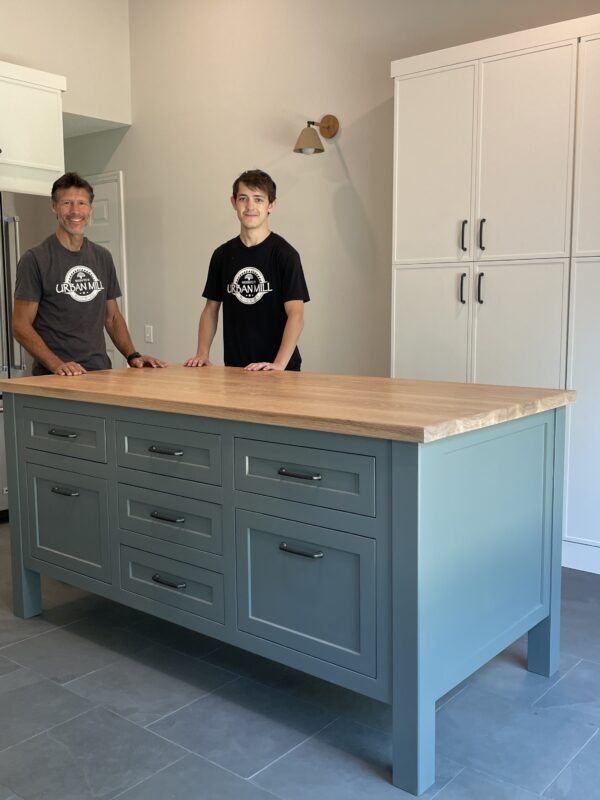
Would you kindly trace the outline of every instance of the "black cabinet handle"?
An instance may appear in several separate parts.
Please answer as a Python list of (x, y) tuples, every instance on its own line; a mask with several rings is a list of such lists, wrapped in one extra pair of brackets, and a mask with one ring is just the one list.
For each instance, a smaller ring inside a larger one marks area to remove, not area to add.
[(183, 456), (185, 451), (178, 449), (165, 447), (161, 447), (156, 445), (151, 445), (148, 449), (149, 452), (163, 455), (176, 456)]
[(478, 276), (477, 293), (477, 301), (479, 304), (483, 304), (484, 302), (482, 298), (482, 281), (485, 274), (486, 273), (480, 272)]
[(69, 497), (78, 497), (80, 493), (75, 490), (65, 489), (61, 487), (55, 486), (51, 488), (51, 492), (62, 496)]
[(169, 581), (161, 577), (160, 573), (155, 573), (152, 577), (152, 581), (164, 586), (175, 589), (182, 590), (186, 588), (187, 584), (184, 582), (174, 583), (176, 582)]
[(467, 252), (467, 248), (465, 244), (465, 232), (468, 221), (467, 219), (466, 219), (462, 221), (461, 228), (461, 241), (460, 248), (463, 252)]
[(291, 471), (284, 467), (279, 467), (278, 474), (285, 477), (291, 477), (311, 481), (322, 481), (322, 475), (318, 473), (304, 473)]
[(484, 251), (486, 249), (483, 243), (483, 226), (486, 221), (485, 217), (480, 219), (479, 230), (479, 246), (480, 250)]
[(64, 429), (54, 428), (48, 429), (48, 434), (52, 436), (61, 437), (59, 438), (75, 439), (78, 437), (78, 433)]
[(185, 517), (176, 517), (167, 515), (157, 511), (152, 511), (150, 515), (152, 518), (171, 523), (176, 523), (180, 524), (185, 522)]
[(300, 556), (313, 559), (320, 559), (324, 557), (324, 555), (322, 551), (311, 552), (292, 547), (291, 547), (285, 542), (280, 542), (279, 548), (281, 551)]
[(466, 304), (466, 301), (464, 295), (464, 285), (467, 275), (466, 271), (461, 274), (460, 281), (460, 300), (461, 304)]

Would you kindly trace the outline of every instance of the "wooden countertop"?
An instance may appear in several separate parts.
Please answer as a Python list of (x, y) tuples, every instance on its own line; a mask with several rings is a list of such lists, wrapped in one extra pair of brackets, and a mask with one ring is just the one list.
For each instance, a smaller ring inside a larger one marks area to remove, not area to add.
[(571, 391), (337, 375), (305, 372), (247, 372), (241, 369), (224, 367), (192, 368), (170, 366), (164, 369), (119, 369), (89, 373), (76, 377), (46, 376), (0, 381), (0, 392), (21, 394), (202, 416), (413, 442), (428, 442), (566, 405), (575, 399), (575, 392)]

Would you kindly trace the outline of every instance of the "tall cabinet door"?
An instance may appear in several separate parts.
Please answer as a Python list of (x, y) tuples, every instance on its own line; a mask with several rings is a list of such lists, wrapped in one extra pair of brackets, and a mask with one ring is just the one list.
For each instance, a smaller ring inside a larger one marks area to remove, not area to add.
[(477, 228), (475, 259), (534, 258), (568, 256), (570, 244), (570, 186), (574, 124), (576, 57), (575, 42), (568, 42), (539, 49), (481, 60), (478, 135), (479, 142), (475, 224)]
[(396, 79), (395, 99), (394, 228), (393, 258), (395, 263), (470, 260), (471, 212), (476, 63), (468, 63), (438, 71)]
[(444, 380), (466, 382), (468, 378), (469, 353), (468, 349), (470, 305), (468, 301), (472, 268), (471, 264), (432, 264), (413, 267), (395, 267), (393, 279), (393, 300), (392, 377), (428, 380)]
[(551, 261), (516, 261), (480, 264), (477, 269), (474, 281), (474, 315), (473, 378), (476, 383), (553, 388), (564, 388), (565, 379), (568, 285), (568, 259)]

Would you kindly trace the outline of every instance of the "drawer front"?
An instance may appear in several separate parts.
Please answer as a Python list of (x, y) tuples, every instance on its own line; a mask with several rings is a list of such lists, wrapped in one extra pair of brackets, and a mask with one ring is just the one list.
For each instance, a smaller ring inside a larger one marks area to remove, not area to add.
[(107, 463), (105, 419), (63, 412), (49, 411), (25, 406), (23, 410), (23, 430), (25, 447), (34, 449), (103, 463)]
[(30, 556), (106, 582), (110, 582), (110, 567), (108, 521), (108, 497), (106, 481), (100, 478), (84, 476), (74, 472), (28, 463), (26, 469), (29, 506), (29, 542)]
[(224, 623), (224, 595), (223, 576), (218, 573), (121, 544), (120, 549), (120, 566), (121, 588), (133, 593), (150, 599), (220, 623)]
[(241, 490), (333, 509), (351, 512), (374, 517), (376, 513), (375, 506), (375, 457), (246, 439), (235, 438), (235, 488)]
[(212, 553), (222, 555), (222, 514), (220, 505), (157, 491), (146, 488), (124, 484), (118, 484), (118, 494), (119, 524), (121, 528)]
[(238, 587), (238, 627), (244, 631), (293, 649), (373, 677), (376, 672), (376, 543), (372, 539), (246, 511), (237, 511), (236, 518), (237, 575)]
[(119, 421), (117, 425), (117, 461), (120, 466), (221, 486), (221, 436), (214, 434), (208, 434), (174, 428)]

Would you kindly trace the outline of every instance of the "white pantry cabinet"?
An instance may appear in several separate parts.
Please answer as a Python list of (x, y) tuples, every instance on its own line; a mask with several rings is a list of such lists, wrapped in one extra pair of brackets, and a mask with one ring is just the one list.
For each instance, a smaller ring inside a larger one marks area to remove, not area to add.
[(394, 263), (407, 263), (441, 261), (552, 258), (569, 255), (570, 198), (575, 103), (576, 41), (572, 40), (482, 58), (429, 71), (404, 74), (401, 62), (395, 62)]
[(53, 182), (64, 172), (63, 130), (62, 123), (62, 93), (66, 88), (66, 80), (62, 77), (0, 61), (0, 190), (48, 195)]

